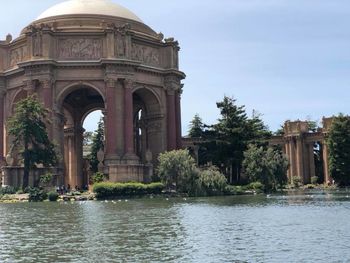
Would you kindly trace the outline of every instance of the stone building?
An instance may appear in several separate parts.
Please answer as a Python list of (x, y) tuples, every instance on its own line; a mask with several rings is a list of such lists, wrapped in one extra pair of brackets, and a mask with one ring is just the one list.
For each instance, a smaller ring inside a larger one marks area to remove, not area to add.
[(270, 141), (270, 145), (280, 145), (288, 159), (290, 164), (288, 174), (289, 181), (292, 181), (296, 177), (300, 178), (301, 184), (306, 184), (310, 183), (312, 177), (316, 176), (315, 157), (314, 151), (316, 147), (320, 153), (321, 169), (321, 173), (319, 177), (323, 178), (324, 183), (330, 184), (332, 181), (329, 174), (328, 159), (328, 148), (325, 139), (332, 122), (332, 118), (323, 118), (323, 127), (315, 131), (310, 131), (309, 123), (306, 121), (288, 121), (284, 123), (283, 135), (273, 137)]
[[(185, 74), (179, 70), (179, 44), (172, 38), (165, 39), (161, 33), (157, 33), (144, 23), (134, 14), (125, 8), (106, 0), (69, 0), (56, 5), (42, 13), (35, 21), (23, 29), (19, 37), (13, 40), (9, 34), (5, 40), (0, 42), (0, 157), (3, 169), (3, 185), (20, 185), (23, 172), (6, 130), (6, 121), (13, 112), (16, 102), (31, 94), (36, 94), (40, 101), (50, 110), (51, 123), (47, 126), (49, 136), (56, 145), (60, 157), (60, 164), (53, 170), (56, 177), (56, 184), (85, 185), (88, 179), (83, 176), (83, 130), (82, 125), (86, 116), (94, 110), (103, 110), (105, 126), (105, 150), (103, 158), (104, 171), (109, 174), (110, 181), (149, 181), (153, 166), (159, 153), (181, 147), (181, 118), (180, 99), (182, 87), (181, 80), (185, 78)], [(33, 173), (29, 183), (34, 184), (38, 177), (46, 169), (42, 168)]]

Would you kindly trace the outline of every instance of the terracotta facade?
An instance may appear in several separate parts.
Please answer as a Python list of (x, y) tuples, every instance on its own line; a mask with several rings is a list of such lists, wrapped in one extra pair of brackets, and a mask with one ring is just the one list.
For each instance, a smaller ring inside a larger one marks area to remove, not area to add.
[(88, 183), (83, 176), (82, 146), (83, 132), (82, 124), (86, 116), (94, 110), (102, 110), (105, 122), (105, 146), (104, 169), (112, 181), (149, 181), (153, 166), (159, 153), (181, 147), (181, 114), (180, 99), (182, 87), (181, 80), (186, 77), (179, 69), (178, 60), (179, 44), (172, 38), (165, 39), (161, 33), (157, 34), (145, 24), (128, 18), (88, 14), (70, 14), (44, 18), (35, 21), (23, 30), (20, 36), (14, 40), (9, 35), (6, 40), (0, 42), (0, 157), (2, 161), (4, 181), (10, 184), (19, 184), (20, 179), (12, 180), (14, 173), (21, 174), (21, 164), (11, 146), (11, 139), (7, 135), (6, 120), (12, 115), (15, 103), (30, 94), (35, 94), (44, 105), (51, 110), (50, 116), (51, 120), (47, 127), (50, 138), (57, 146), (57, 151), (60, 157), (60, 163), (55, 169), (57, 183), (80, 187)]

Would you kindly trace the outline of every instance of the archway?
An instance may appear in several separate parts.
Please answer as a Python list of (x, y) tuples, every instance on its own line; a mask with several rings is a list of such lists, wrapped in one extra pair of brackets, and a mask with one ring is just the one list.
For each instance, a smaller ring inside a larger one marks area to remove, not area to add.
[(84, 133), (83, 123), (88, 114), (96, 110), (103, 110), (105, 106), (104, 100), (100, 93), (94, 88), (86, 85), (81, 85), (72, 87), (66, 92), (62, 100), (62, 106), (61, 111), (64, 116), (64, 141), (63, 145), (64, 175), (64, 185), (71, 188), (78, 188), (80, 189), (88, 185), (88, 177), (84, 169), (83, 147)]
[(157, 163), (155, 158), (164, 148), (166, 144), (164, 136), (162, 136), (164, 127), (164, 119), (162, 113), (162, 108), (159, 100), (155, 93), (146, 88), (141, 88), (134, 91), (133, 96), (134, 113), (133, 117), (134, 123), (134, 146), (136, 155), (139, 157), (142, 163)]

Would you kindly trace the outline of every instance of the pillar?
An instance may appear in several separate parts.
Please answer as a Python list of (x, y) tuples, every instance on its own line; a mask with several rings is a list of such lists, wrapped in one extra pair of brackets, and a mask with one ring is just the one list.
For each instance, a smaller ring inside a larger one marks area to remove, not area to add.
[(290, 156), (289, 154), (290, 166), (290, 179), (292, 180), (293, 177), (296, 176), (295, 165), (294, 156), (295, 158), (294, 153), (294, 142), (292, 137), (290, 137), (288, 141), (289, 141), (289, 152)]
[(304, 184), (305, 179), (304, 178), (304, 165), (303, 161), (304, 161), (303, 151), (302, 138), (299, 136), (297, 139), (297, 153), (296, 157), (297, 163), (296, 162), (297, 168), (297, 175), (300, 179), (302, 184)]
[(176, 106), (175, 99), (175, 90), (171, 88), (170, 87), (167, 91), (167, 129), (168, 147), (168, 151), (174, 150), (177, 148), (176, 129), (177, 131), (176, 124), (176, 109), (175, 104)]
[(117, 145), (116, 122), (116, 81), (112, 79), (108, 79), (106, 82), (106, 161), (109, 162), (112, 160), (116, 160), (120, 158), (117, 154)]
[(124, 140), (125, 138), (124, 144), (125, 152), (124, 159), (138, 159), (135, 153), (134, 148), (134, 142), (133, 121), (133, 101), (132, 88), (133, 84), (132, 80), (128, 79), (127, 79), (125, 80), (124, 81)]
[(0, 166), (1, 165), (4, 159), (4, 100), (5, 92), (2, 90), (1, 89), (3, 87), (0, 87)]
[(316, 174), (315, 166), (314, 149), (314, 143), (310, 143), (308, 146), (309, 163), (309, 169), (310, 173), (309, 174), (310, 181), (311, 183), (311, 178), (315, 176)]
[[(43, 92), (43, 97), (44, 107), (50, 111), (48, 114), (48, 119), (52, 120), (52, 114), (51, 110), (53, 109), (52, 87), (52, 82), (49, 80), (44, 80), (42, 84)], [(48, 123), (46, 123), (48, 135), (50, 139), (52, 139), (53, 133), (52, 128), (52, 124)]]
[(328, 155), (328, 147), (326, 143), (324, 141), (322, 144), (322, 153), (324, 176), (324, 181), (326, 184), (330, 184), (332, 180), (329, 174), (329, 170)]
[(176, 139), (177, 149), (181, 149), (182, 147), (182, 137), (181, 117), (181, 90), (178, 90), (176, 93), (175, 98), (176, 116)]

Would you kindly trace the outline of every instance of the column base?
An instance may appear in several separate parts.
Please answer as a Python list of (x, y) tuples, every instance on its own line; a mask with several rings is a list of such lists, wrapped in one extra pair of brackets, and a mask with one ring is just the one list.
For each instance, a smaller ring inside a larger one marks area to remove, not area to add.
[(136, 164), (134, 165), (140, 164), (140, 159), (136, 154), (132, 153), (126, 153), (123, 157), (122, 159), (122, 163), (125, 164)]
[(141, 164), (116, 164), (114, 165), (109, 165), (108, 169), (109, 173), (109, 181), (114, 182), (123, 182), (121, 183), (130, 182), (149, 182), (150, 180), (150, 172), (153, 172), (153, 170), (150, 170), (151, 167)]
[(121, 163), (121, 159), (119, 155), (115, 154), (110, 154), (105, 157), (104, 164), (106, 166), (114, 165), (119, 164)]

